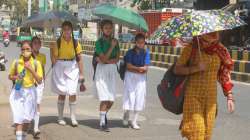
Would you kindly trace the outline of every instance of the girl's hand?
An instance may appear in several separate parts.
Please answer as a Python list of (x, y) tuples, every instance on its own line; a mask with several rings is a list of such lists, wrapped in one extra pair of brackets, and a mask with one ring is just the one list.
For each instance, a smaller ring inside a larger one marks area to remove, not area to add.
[(234, 100), (232, 94), (229, 94), (227, 97), (227, 107), (229, 112), (232, 113), (233, 113), (235, 109), (235, 105)]
[(204, 72), (205, 71), (207, 67), (206, 64), (201, 62), (202, 63), (199, 63), (197, 67), (199, 72)]
[(145, 66), (143, 67), (139, 67), (139, 72), (141, 73), (145, 73), (147, 71), (147, 67)]
[(117, 39), (114, 39), (114, 37), (111, 41), (111, 47), (114, 48), (118, 45), (118, 43)]
[(80, 81), (84, 80), (84, 78), (83, 74), (80, 73), (79, 75), (79, 79)]
[(99, 63), (101, 63), (101, 61), (99, 57), (96, 57), (96, 61)]
[(34, 70), (33, 69), (29, 61), (27, 62), (25, 62), (24, 67), (26, 69), (30, 71)]
[(21, 79), (21, 76), (19, 75), (14, 75), (13, 74), (12, 79), (15, 80)]
[(233, 100), (227, 100), (227, 106), (229, 113), (233, 113), (235, 109), (235, 105)]

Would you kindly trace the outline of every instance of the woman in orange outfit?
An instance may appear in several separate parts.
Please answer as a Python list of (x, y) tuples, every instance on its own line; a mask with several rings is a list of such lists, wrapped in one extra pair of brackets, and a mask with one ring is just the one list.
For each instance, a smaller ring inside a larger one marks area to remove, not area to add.
[[(214, 126), (214, 122), (216, 117), (217, 103), (217, 81), (220, 83), (227, 101), (228, 111), (232, 113), (234, 110), (234, 101), (233, 97), (232, 90), (233, 85), (230, 76), (230, 72), (233, 68), (233, 62), (227, 50), (219, 41), (219, 36), (218, 32), (214, 32), (194, 38), (192, 43), (189, 46), (185, 47), (180, 57), (177, 62), (176, 66), (174, 70), (176, 74), (181, 75), (188, 75), (189, 78), (186, 84), (185, 96), (183, 112), (183, 119), (181, 128), (182, 136), (188, 138), (188, 140), (210, 140), (212, 135), (212, 130)], [(187, 63), (191, 55), (192, 47), (194, 47), (196, 52), (194, 56), (192, 56), (191, 65), (187, 66)], [(197, 47), (199, 43), (200, 49), (200, 53)]]

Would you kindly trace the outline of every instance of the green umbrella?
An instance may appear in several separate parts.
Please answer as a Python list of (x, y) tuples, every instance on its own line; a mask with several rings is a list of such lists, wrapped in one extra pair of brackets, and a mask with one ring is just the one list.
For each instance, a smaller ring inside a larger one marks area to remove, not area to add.
[(123, 8), (113, 6), (113, 5), (108, 4), (104, 4), (97, 7), (93, 10), (93, 14), (103, 19), (106, 19), (111, 20), (116, 23), (119, 24), (126, 26), (130, 28), (146, 31), (147, 33), (148, 29), (148, 26), (145, 20), (142, 16), (135, 12), (134, 11)]

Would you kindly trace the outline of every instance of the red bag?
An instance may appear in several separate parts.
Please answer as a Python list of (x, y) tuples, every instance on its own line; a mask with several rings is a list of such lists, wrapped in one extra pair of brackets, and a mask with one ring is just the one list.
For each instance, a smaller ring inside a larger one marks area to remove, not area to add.
[[(183, 113), (184, 95), (185, 88), (185, 84), (187, 77), (188, 76), (183, 76), (177, 75), (173, 72), (175, 65), (174, 63), (167, 71), (164, 75), (163, 79), (162, 79), (160, 84), (157, 87), (158, 95), (161, 103), (164, 108), (169, 111), (177, 115)], [(194, 48), (192, 48), (192, 50), (190, 58), (187, 65), (190, 65), (192, 57), (195, 55), (196, 49)]]

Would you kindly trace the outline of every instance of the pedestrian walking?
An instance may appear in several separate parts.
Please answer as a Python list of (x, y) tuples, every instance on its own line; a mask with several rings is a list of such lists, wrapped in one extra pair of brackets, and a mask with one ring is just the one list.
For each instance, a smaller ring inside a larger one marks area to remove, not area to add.
[(112, 37), (113, 31), (113, 25), (112, 21), (106, 20), (102, 20), (101, 25), (102, 37), (97, 40), (96, 43), (95, 48), (95, 52), (97, 56), (97, 64), (94, 77), (96, 87), (99, 100), (100, 100), (100, 130), (107, 131), (109, 131), (107, 124), (107, 113), (111, 108), (115, 99), (116, 87), (116, 78), (118, 73), (117, 70), (117, 65), (116, 65), (119, 60), (120, 52), (118, 41)]
[(13, 62), (10, 68), (10, 70), (9, 79), (13, 81), (14, 84), (12, 89), (11, 94), (9, 99), (11, 108), (13, 115), (13, 121), (15, 125), (16, 133), (16, 139), (19, 140), (25, 140), (26, 138), (26, 134), (27, 128), (32, 120), (34, 119), (36, 111), (36, 88), (35, 86), (37, 82), (37, 84), (41, 84), (42, 83), (43, 73), (42, 67), (39, 61), (36, 61), (32, 56), (32, 52), (30, 42), (24, 40), (21, 44), (21, 54), (19, 58)]
[(39, 127), (40, 113), (40, 106), (42, 99), (45, 81), (45, 72), (46, 58), (45, 54), (41, 53), (40, 54), (41, 43), (41, 39), (36, 36), (34, 37), (33, 37), (31, 42), (32, 50), (33, 57), (38, 61), (39, 61), (42, 66), (43, 74), (43, 80), (41, 84), (37, 84), (36, 88), (37, 94), (37, 105), (36, 114), (34, 120), (34, 136), (37, 137), (40, 133)]
[(82, 50), (80, 43), (76, 40), (74, 39), (72, 22), (68, 21), (64, 21), (62, 25), (62, 31), (61, 35), (57, 41), (56, 43), (52, 44), (51, 49), (51, 59), (53, 68), (52, 71), (52, 91), (57, 94), (58, 94), (58, 101), (57, 105), (58, 109), (58, 124), (62, 125), (66, 125), (66, 122), (64, 120), (63, 115), (65, 100), (66, 96), (69, 96), (69, 102), (71, 122), (73, 127), (79, 126), (78, 125), (78, 123), (76, 119), (76, 106), (77, 102), (76, 98), (77, 92), (78, 80), (83, 81), (83, 64), (81, 56)]
[[(214, 32), (207, 34), (203, 35), (194, 38), (193, 43), (186, 47), (184, 49), (179, 59), (178, 60), (174, 70), (176, 74), (181, 75), (188, 75), (188, 80), (186, 84), (184, 103), (183, 110), (183, 119), (181, 127), (182, 136), (187, 138), (189, 140), (210, 140), (211, 138), (217, 111), (217, 79), (220, 84), (226, 97), (228, 110), (230, 112), (234, 112), (234, 100), (232, 90), (233, 85), (230, 76), (230, 72), (233, 67), (233, 62), (226, 48), (220, 43), (219, 36), (218, 32)], [(191, 65), (186, 66), (189, 60), (192, 51), (192, 47), (197, 48), (198, 44), (201, 48), (200, 53), (193, 53), (195, 54), (191, 60)]]
[(127, 69), (125, 73), (124, 84), (124, 88), (123, 107), (124, 111), (125, 111), (123, 119), (123, 124), (126, 126), (130, 125), (129, 124), (129, 119), (130, 113), (134, 113), (133, 119), (131, 124), (133, 129), (140, 129), (140, 127), (137, 122), (138, 117), (140, 112), (144, 109), (145, 105), (146, 91), (146, 83), (148, 67), (150, 64), (150, 55), (149, 50), (146, 50), (145, 45), (145, 36), (142, 34), (138, 34), (135, 36), (135, 40), (136, 44), (135, 47), (129, 50), (128, 51), (125, 56), (125, 60), (126, 66)]

